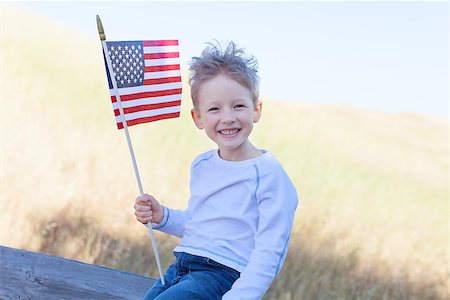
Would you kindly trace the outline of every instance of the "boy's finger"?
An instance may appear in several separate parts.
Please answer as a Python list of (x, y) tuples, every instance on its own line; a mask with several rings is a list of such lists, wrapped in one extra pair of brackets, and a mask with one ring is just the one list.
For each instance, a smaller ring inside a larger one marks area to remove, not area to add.
[(151, 212), (144, 212), (136, 211), (135, 214), (135, 216), (142, 219), (144, 218), (148, 218), (153, 216), (153, 213)]
[(144, 224), (146, 224), (152, 220), (149, 220), (149, 218), (145, 218), (137, 217), (136, 215), (136, 219), (140, 222)]
[(146, 194), (144, 194), (140, 197), (144, 200), (147, 201), (152, 201), (150, 200), (154, 199), (154, 197), (150, 195)]
[(146, 224), (151, 222), (153, 220), (150, 218), (146, 218), (139, 220), (142, 222), (140, 223)]
[(140, 197), (139, 197), (137, 198), (136, 199), (136, 203), (142, 205), (147, 205), (147, 206), (151, 203), (150, 200)]
[(152, 210), (150, 205), (143, 205), (135, 204), (134, 206), (135, 210), (139, 211), (143, 211), (147, 212)]

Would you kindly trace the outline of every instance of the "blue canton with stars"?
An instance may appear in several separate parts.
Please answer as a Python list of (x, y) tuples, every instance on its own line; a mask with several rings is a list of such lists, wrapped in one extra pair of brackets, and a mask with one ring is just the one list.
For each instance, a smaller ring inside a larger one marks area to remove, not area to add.
[[(110, 57), (118, 88), (123, 88), (144, 85), (144, 70), (145, 64), (144, 60), (143, 45), (142, 41), (121, 41), (119, 42), (107, 42), (108, 50)], [(109, 71), (105, 59), (105, 64), (107, 71), (109, 88), (113, 89)]]

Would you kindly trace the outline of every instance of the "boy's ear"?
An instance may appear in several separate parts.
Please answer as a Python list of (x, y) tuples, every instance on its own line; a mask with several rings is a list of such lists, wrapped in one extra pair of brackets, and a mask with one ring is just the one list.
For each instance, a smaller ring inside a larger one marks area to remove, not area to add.
[(253, 115), (253, 122), (256, 123), (258, 122), (261, 116), (262, 110), (262, 103), (263, 102), (259, 101), (258, 102), (254, 108)]
[(194, 108), (195, 109), (191, 109), (191, 115), (194, 122), (198, 129), (204, 129), (204, 125), (201, 119), (201, 116), (199, 112)]

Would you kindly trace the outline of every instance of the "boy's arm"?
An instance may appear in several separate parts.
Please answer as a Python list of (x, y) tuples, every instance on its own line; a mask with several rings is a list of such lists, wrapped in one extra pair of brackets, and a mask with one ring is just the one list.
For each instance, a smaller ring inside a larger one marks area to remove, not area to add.
[(163, 218), (159, 224), (152, 224), (154, 229), (176, 236), (181, 238), (183, 235), (186, 221), (189, 219), (189, 214), (188, 210), (178, 210), (172, 209), (162, 206), (164, 211)]
[(284, 262), (286, 255), (296, 207), (298, 202), (296, 190), (286, 175), (281, 177), (279, 176), (268, 176), (269, 178), (261, 178), (261, 191), (258, 195), (257, 199), (259, 215), (258, 230), (255, 236), (255, 246), (247, 266), (233, 285), (230, 291), (225, 294), (222, 299), (227, 300), (237, 299), (244, 300), (253, 300), (262, 298), (274, 279), (278, 274)]

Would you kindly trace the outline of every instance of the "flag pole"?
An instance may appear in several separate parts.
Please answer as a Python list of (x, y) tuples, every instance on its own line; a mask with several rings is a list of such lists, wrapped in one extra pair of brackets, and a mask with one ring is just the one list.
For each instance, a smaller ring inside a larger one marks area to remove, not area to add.
[[(110, 76), (120, 113), (128, 145), (129, 151), (131, 156), (140, 194), (142, 196), (144, 193), (136, 161), (131, 141), (125, 116), (121, 102), (120, 95), (118, 91), (116, 80), (108, 50), (106, 42), (106, 37), (99, 15), (96, 16), (97, 21), (97, 25), (100, 39), (102, 44), (102, 48), (105, 56)], [(159, 273), (160, 279), (163, 285), (165, 285), (164, 277), (162, 271), (160, 259), (155, 237), (153, 231), (152, 223), (149, 221), (148, 226), (152, 243), (153, 249), (155, 256)]]

